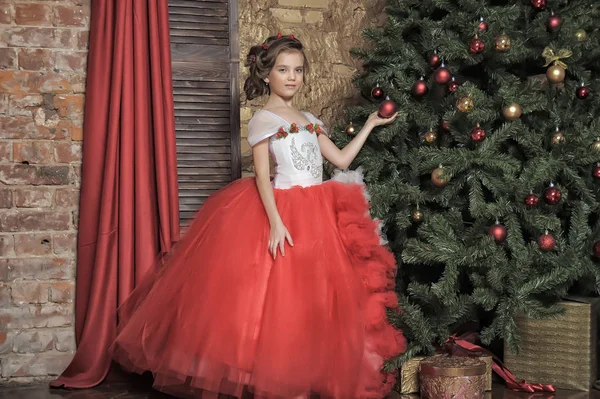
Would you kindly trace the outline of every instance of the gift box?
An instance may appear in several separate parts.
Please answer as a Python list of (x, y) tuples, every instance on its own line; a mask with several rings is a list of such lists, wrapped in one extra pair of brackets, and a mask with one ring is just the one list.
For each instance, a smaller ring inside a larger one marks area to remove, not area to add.
[[(428, 359), (428, 357), (417, 357), (410, 359), (403, 364), (400, 370), (399, 391), (400, 394), (407, 394), (418, 393), (420, 390), (419, 375), (419, 367), (422, 360)], [(493, 370), (492, 368), (493, 360), (492, 356), (482, 353), (473, 352), (463, 356), (472, 356), (481, 360), (485, 363), (486, 368), (485, 377), (485, 391), (492, 391), (492, 376)], [(445, 355), (435, 355), (438, 356), (447, 356)]]
[(420, 391), (422, 399), (484, 399), (486, 394), (485, 386), (486, 374), (486, 366), (485, 362), (476, 357), (458, 356), (439, 356), (426, 359), (420, 362)]
[(492, 369), (493, 360), (492, 356), (483, 353), (479, 353), (477, 354), (473, 354), (473, 356), (484, 362), (486, 367), (485, 378), (485, 390), (487, 391), (491, 391), (492, 389), (492, 381), (493, 367)]
[(399, 394), (410, 394), (419, 392), (419, 368), (420, 362), (427, 357), (416, 357), (410, 359), (403, 363), (400, 369)]
[(552, 384), (557, 388), (588, 391), (597, 378), (598, 371), (597, 360), (597, 314), (600, 307), (600, 298), (583, 298), (571, 297), (560, 303), (565, 309), (564, 313), (552, 318), (536, 320), (523, 315), (516, 317), (517, 334), (520, 338), (520, 349), (517, 354), (505, 345), (504, 364), (511, 370), (518, 380), (525, 380), (543, 384)]

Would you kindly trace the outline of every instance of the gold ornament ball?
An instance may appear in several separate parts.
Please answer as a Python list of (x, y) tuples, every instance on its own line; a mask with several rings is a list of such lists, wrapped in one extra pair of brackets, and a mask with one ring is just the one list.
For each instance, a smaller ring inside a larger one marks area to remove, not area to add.
[(500, 34), (502, 35), (497, 36), (495, 40), (495, 47), (497, 51), (503, 52), (508, 51), (511, 47), (511, 41), (509, 36), (505, 34)]
[(474, 103), (472, 98), (468, 96), (466, 97), (462, 97), (458, 99), (456, 105), (458, 109), (462, 112), (466, 112), (467, 113), (472, 111), (474, 107)]
[(556, 131), (553, 135), (551, 141), (553, 145), (561, 145), (565, 143), (566, 139), (566, 138), (563, 132), (561, 131)]
[(575, 36), (577, 40), (577, 41), (582, 42), (586, 40), (587, 40), (587, 33), (584, 29), (580, 29), (576, 31)]
[(558, 65), (553, 65), (547, 69), (546, 75), (549, 82), (555, 84), (563, 82), (565, 78), (565, 69), (562, 67)]
[(416, 209), (411, 212), (411, 219), (415, 222), (419, 222), (423, 220), (424, 214), (418, 209)]
[(592, 143), (590, 147), (591, 151), (596, 153), (600, 153), (600, 139), (598, 139)]
[(513, 103), (504, 108), (503, 113), (504, 117), (509, 120), (515, 120), (519, 119), (522, 114), (522, 109), (519, 104), (515, 103)]
[(346, 128), (346, 130), (345, 130), (348, 135), (354, 135), (355, 133), (355, 129), (351, 121), (348, 126)]
[(447, 170), (440, 166), (432, 171), (431, 178), (432, 181), (434, 185), (441, 188), (441, 187), (445, 187), (450, 181), (450, 175)]
[(432, 143), (437, 139), (437, 133), (432, 130), (431, 130), (426, 133), (424, 138), (426, 142), (431, 144)]

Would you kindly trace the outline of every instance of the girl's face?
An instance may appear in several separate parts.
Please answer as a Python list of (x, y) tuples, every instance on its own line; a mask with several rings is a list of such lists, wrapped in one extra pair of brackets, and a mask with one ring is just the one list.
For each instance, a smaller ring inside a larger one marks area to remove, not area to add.
[(303, 54), (299, 51), (292, 50), (280, 53), (277, 58), (274, 66), (265, 80), (269, 85), (271, 94), (275, 94), (285, 99), (291, 99), (302, 87), (304, 79), (304, 59)]

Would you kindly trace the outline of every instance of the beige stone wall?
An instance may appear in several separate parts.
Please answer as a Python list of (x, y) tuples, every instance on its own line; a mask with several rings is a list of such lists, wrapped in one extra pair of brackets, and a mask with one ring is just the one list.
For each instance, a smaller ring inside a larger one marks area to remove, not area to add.
[[(384, 18), (383, 9), (385, 0), (241, 0), (239, 4), (240, 10), (240, 57), (243, 61), (250, 47), (263, 41), (269, 36), (280, 32), (284, 34), (293, 34), (302, 41), (307, 49), (307, 54), (310, 64), (309, 85), (306, 85), (296, 98), (295, 107), (312, 112), (329, 126), (344, 119), (343, 109), (358, 100), (358, 93), (352, 82), (352, 78), (360, 64), (350, 56), (350, 48), (365, 45), (360, 33), (365, 27), (377, 24)], [(241, 108), (242, 134), (241, 144), (245, 173), (251, 171), (251, 151), (246, 139), (247, 135), (247, 124), (254, 111), (260, 109), (267, 97), (247, 102), (242, 89)], [(242, 71), (241, 82), (242, 87), (248, 72), (244, 67)]]

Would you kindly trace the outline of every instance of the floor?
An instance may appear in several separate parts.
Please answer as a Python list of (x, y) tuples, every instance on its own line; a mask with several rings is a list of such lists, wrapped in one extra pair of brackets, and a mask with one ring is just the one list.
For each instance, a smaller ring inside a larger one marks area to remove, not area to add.
[[(115, 399), (167, 399), (171, 397), (152, 390), (146, 383), (135, 382), (105, 384), (94, 389), (78, 390), (50, 390), (46, 384), (42, 384), (26, 386), (12, 386), (0, 387), (0, 399)], [(499, 385), (494, 387), (493, 393), (488, 393), (485, 399), (600, 399), (600, 391), (583, 392), (569, 391), (564, 391), (553, 394), (529, 394), (510, 391)], [(417, 399), (418, 395), (402, 395), (394, 394), (388, 399)]]

